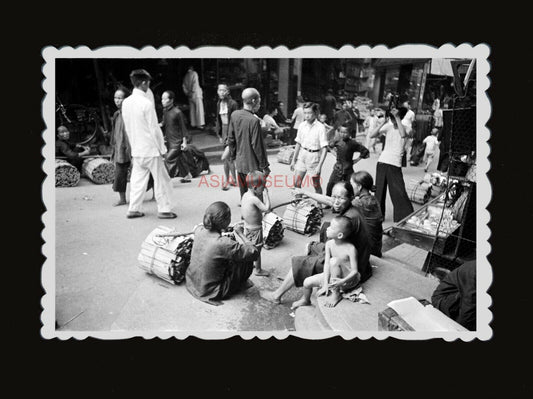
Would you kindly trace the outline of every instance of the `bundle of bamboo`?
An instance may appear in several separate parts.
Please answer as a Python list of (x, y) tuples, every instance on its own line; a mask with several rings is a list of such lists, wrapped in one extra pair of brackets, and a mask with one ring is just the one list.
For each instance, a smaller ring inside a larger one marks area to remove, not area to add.
[(290, 164), (294, 155), (295, 150), (294, 146), (287, 146), (280, 148), (280, 149), (277, 156), (277, 159), (279, 163)]
[(56, 159), (55, 172), (55, 187), (71, 187), (75, 186), (79, 183), (80, 179), (80, 174), (78, 170), (73, 165), (68, 162), (64, 160)]
[(194, 237), (193, 233), (181, 234), (174, 233), (174, 230), (164, 226), (159, 226), (150, 233), (141, 245), (141, 250), (138, 256), (139, 264), (140, 268), (172, 284), (180, 284), (185, 278), (185, 273), (190, 262), (190, 258)]
[(292, 203), (288, 205), (283, 215), (283, 219), (285, 227), (298, 233), (312, 235), (319, 229), (323, 212), (321, 207), (317, 203), (317, 202), (310, 199), (306, 199), (298, 203)]
[(83, 162), (82, 169), (84, 175), (97, 184), (105, 184), (112, 183), (114, 179), (115, 168), (114, 163), (107, 160), (103, 158), (88, 158)]
[(263, 247), (266, 249), (270, 249), (276, 247), (282, 240), (284, 235), (284, 231), (283, 220), (279, 217), (273, 212), (269, 212), (264, 215), (262, 224), (263, 228), (263, 233), (264, 241)]
[(406, 190), (411, 201), (419, 204), (423, 204), (427, 203), (431, 195), (432, 191), (432, 186), (430, 183), (423, 181), (419, 181), (412, 179), (406, 185)]

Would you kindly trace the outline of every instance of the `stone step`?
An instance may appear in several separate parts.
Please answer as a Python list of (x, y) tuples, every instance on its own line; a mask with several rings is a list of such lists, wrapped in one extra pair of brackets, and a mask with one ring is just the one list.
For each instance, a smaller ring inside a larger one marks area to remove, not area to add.
[(409, 244), (403, 243), (385, 252), (382, 258), (383, 259), (420, 275), (427, 276), (422, 270), (428, 252), (424, 250)]
[(322, 315), (320, 311), (318, 311), (316, 306), (303, 306), (296, 309), (295, 314), (295, 331), (331, 331), (331, 329)]
[(383, 258), (371, 257), (371, 263), (373, 267), (373, 276), (363, 284), (363, 291), (371, 304), (355, 303), (345, 299), (338, 303), (336, 307), (330, 308), (324, 306), (325, 296), (317, 299), (318, 304), (317, 308), (322, 314), (330, 328), (335, 331), (378, 331), (378, 313), (386, 308), (387, 304), (393, 300), (405, 298), (412, 296), (418, 299), (430, 299), (433, 292), (438, 284), (438, 280), (430, 277), (425, 277), (416, 272), (410, 270), (392, 257), (387, 257), (385, 253)]

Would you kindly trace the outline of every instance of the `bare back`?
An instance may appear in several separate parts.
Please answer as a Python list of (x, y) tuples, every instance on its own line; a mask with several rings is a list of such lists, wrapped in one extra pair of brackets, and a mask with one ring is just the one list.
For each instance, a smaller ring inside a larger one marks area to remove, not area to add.
[(260, 208), (262, 203), (251, 191), (247, 191), (242, 197), (241, 206), (241, 211), (246, 227), (251, 228), (258, 228), (262, 226), (262, 211)]

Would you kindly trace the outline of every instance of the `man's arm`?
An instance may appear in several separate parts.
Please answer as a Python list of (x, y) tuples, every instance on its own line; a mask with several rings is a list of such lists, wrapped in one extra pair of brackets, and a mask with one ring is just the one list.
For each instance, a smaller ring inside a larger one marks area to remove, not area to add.
[(145, 114), (147, 119), (149, 130), (151, 133), (156, 146), (161, 156), (167, 153), (167, 149), (164, 143), (164, 139), (162, 131), (158, 124), (157, 115), (155, 109), (155, 107), (151, 104), (146, 106), (145, 110)]
[(317, 192), (305, 191), (299, 188), (295, 188), (294, 191), (295, 194), (303, 194), (303, 195), (312, 199), (316, 200), (316, 201), (326, 205), (333, 206), (333, 202), (332, 198), (326, 195), (315, 193)]
[(318, 167), (317, 168), (317, 173), (320, 174), (321, 172), (322, 167), (327, 154), (328, 141), (327, 140), (325, 126), (321, 125), (318, 133), (319, 143), (321, 149)]
[(228, 132), (226, 140), (224, 144), (228, 146), (229, 146), (230, 150), (231, 157), (235, 159), (236, 151), (236, 142), (234, 124), (234, 119), (230, 118), (228, 129)]
[(320, 174), (321, 172), (322, 167), (327, 154), (327, 146), (325, 146), (320, 149), (320, 156), (319, 163), (317, 167), (317, 174)]
[(366, 147), (359, 143), (355, 141), (354, 142), (354, 152), (359, 152), (360, 156), (355, 160), (354, 159), (354, 163), (358, 162), (359, 160), (368, 158), (370, 154), (369, 150)]
[(262, 172), (268, 169), (269, 164), (267, 156), (261, 131), (261, 125), (260, 121), (257, 117), (252, 125), (251, 134), (251, 140), (252, 148), (258, 161), (258, 166)]
[(383, 118), (382, 117), (383, 121), (379, 124), (376, 124), (376, 127), (372, 130), (369, 133), (369, 137), (372, 138), (377, 137), (381, 131), (381, 129), (386, 123), (385, 119)]

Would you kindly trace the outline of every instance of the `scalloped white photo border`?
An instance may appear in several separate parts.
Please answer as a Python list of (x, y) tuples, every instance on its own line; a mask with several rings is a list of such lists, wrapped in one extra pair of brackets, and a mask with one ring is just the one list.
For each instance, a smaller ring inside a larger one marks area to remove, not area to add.
[[(42, 116), (46, 125), (43, 135), (45, 144), (41, 151), (44, 158), (43, 169), (46, 175), (42, 188), (42, 197), (46, 209), (41, 218), (44, 224), (42, 252), (46, 258), (42, 268), (42, 283), (45, 293), (40, 301), (43, 308), (41, 315), (41, 336), (46, 339), (58, 338), (62, 340), (73, 338), (124, 339), (136, 337), (167, 339), (171, 337), (182, 339), (193, 336), (203, 339), (225, 339), (236, 335), (246, 340), (257, 337), (261, 340), (271, 338), (282, 339), (293, 336), (309, 339), (321, 339), (337, 336), (347, 339), (364, 339), (375, 338), (381, 340), (391, 337), (404, 340), (417, 340), (441, 338), (447, 341), (457, 340), (470, 341), (476, 338), (483, 341), (491, 339), (493, 333), (490, 324), (492, 317), (491, 307), (492, 299), (487, 292), (492, 282), (492, 270), (487, 258), (492, 248), (488, 242), (490, 231), (487, 225), (491, 217), (487, 209), (492, 196), (491, 186), (487, 176), (490, 166), (488, 158), (490, 151), (488, 142), (490, 132), (486, 125), (491, 115), (491, 104), (486, 92), (490, 84), (489, 74), (490, 68), (489, 59), (490, 47), (486, 44), (463, 43), (457, 46), (447, 43), (438, 48), (423, 44), (407, 44), (389, 48), (384, 45), (371, 46), (365, 45), (345, 45), (338, 49), (322, 45), (303, 46), (290, 50), (286, 46), (254, 48), (248, 45), (240, 49), (220, 46), (207, 46), (191, 49), (185, 46), (174, 47), (164, 46), (157, 48), (147, 46), (140, 49), (126, 46), (108, 46), (91, 49), (86, 46), (56, 48), (51, 46), (43, 48), (42, 53), (44, 61), (42, 69), (44, 76), (42, 87), (46, 94), (42, 102)], [(477, 204), (477, 255), (476, 259), (477, 277), (477, 331), (453, 332), (328, 331), (324, 332), (278, 331), (230, 331), (218, 332), (196, 331), (55, 331), (55, 132), (55, 63), (57, 58), (291, 58), (476, 58), (477, 120)]]

